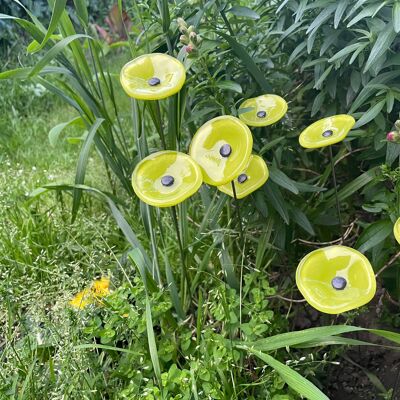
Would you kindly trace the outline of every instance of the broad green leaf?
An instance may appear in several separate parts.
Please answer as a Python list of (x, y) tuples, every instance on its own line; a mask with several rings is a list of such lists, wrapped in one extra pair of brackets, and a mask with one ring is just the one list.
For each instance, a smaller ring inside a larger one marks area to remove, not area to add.
[[(359, 176), (351, 182), (338, 192), (338, 197), (340, 201), (342, 201), (366, 185), (374, 179), (375, 179), (377, 175), (378, 167), (375, 167)], [(325, 209), (335, 206), (335, 196), (331, 196), (324, 204)]]
[(244, 6), (235, 6), (226, 11), (238, 17), (248, 18), (249, 19), (256, 20), (260, 19), (260, 15), (256, 13), (256, 12), (249, 8)]
[(286, 203), (280, 191), (278, 186), (277, 186), (272, 182), (268, 182), (264, 186), (264, 190), (266, 194), (269, 201), (274, 208), (280, 215), (286, 224), (289, 224), (290, 219)]
[(300, 192), (292, 180), (285, 174), (274, 166), (270, 166), (269, 169), (270, 175), (270, 179), (278, 185), (290, 191), (295, 194), (297, 194)]
[(242, 93), (242, 89), (240, 85), (240, 84), (237, 83), (229, 80), (224, 80), (226, 81), (220, 81), (216, 83), (216, 86), (221, 89), (226, 90), (230, 90), (236, 92), (240, 94)]
[(312, 328), (275, 335), (267, 338), (258, 340), (249, 344), (247, 344), (256, 350), (268, 352), (282, 348), (294, 346), (303, 343), (316, 340), (320, 340), (325, 337), (335, 335), (362, 330), (364, 329), (352, 326), (342, 325), (337, 325), (335, 326), (327, 326)]
[(309, 220), (305, 214), (299, 209), (295, 207), (294, 207), (290, 209), (292, 218), (295, 223), (311, 235), (314, 236), (315, 232)]
[(357, 43), (351, 44), (345, 47), (338, 52), (327, 61), (331, 63), (334, 62), (342, 58), (356, 50), (359, 46), (360, 48), (360, 44), (358, 41)]
[(256, 356), (273, 368), (290, 387), (301, 395), (310, 400), (329, 400), (329, 398), (319, 389), (312, 383), (288, 366), (278, 361), (269, 355), (253, 349), (248, 347), (247, 351), (252, 354)]
[(394, 29), (395, 32), (398, 33), (400, 32), (400, 1), (398, 0), (396, 0), (392, 10), (392, 14)]
[(366, 63), (364, 68), (364, 72), (367, 72), (371, 67), (385, 52), (389, 50), (392, 43), (396, 36), (396, 32), (394, 30), (393, 22), (389, 22), (386, 26), (386, 28), (382, 30), (379, 34), (375, 43), (371, 51), (368, 59)]
[(362, 19), (370, 17), (377, 13), (385, 4), (384, 0), (381, 4), (373, 4), (365, 8), (352, 19), (347, 25), (348, 28), (360, 21)]
[(55, 147), (58, 141), (59, 137), (63, 130), (69, 126), (81, 123), (82, 122), (82, 118), (81, 117), (77, 117), (67, 122), (61, 123), (55, 126), (50, 130), (48, 135), (50, 144), (53, 147)]
[(354, 126), (354, 129), (358, 128), (365, 125), (371, 121), (380, 113), (384, 106), (386, 102), (386, 98), (377, 103), (367, 111), (368, 112), (363, 113), (362, 117), (358, 120)]
[[(78, 185), (83, 184), (85, 177), (87, 164), (89, 157), (90, 150), (93, 142), (94, 136), (96, 135), (97, 131), (100, 126), (105, 120), (100, 118), (95, 121), (90, 130), (81, 149), (77, 165), (75, 179), (75, 184)], [(82, 193), (81, 189), (74, 189), (73, 194), (72, 219), (74, 222), (79, 207)]]
[(328, 76), (332, 69), (333, 69), (333, 64), (326, 69), (316, 82), (314, 86), (315, 89), (321, 89), (322, 84)]
[(396, 159), (400, 156), (400, 144), (388, 142), (387, 145), (386, 156), (385, 163), (389, 166), (391, 166)]
[(221, 32), (217, 32), (219, 36), (226, 40), (232, 49), (235, 54), (248, 70), (249, 72), (254, 78), (261, 88), (261, 89), (271, 93), (272, 88), (266, 79), (264, 73), (262, 73), (256, 64), (253, 59), (248, 53), (244, 46), (238, 43), (235, 38)]
[(378, 221), (369, 225), (361, 235), (358, 239), (355, 247), (361, 252), (364, 253), (372, 248), (387, 238), (391, 234), (393, 229), (393, 224), (389, 219), (385, 220)]
[(263, 155), (264, 154), (269, 150), (271, 149), (285, 139), (285, 137), (281, 137), (283, 136), (276, 138), (269, 142), (261, 148), (261, 149), (258, 153), (259, 155)]
[(336, 30), (338, 26), (346, 9), (348, 5), (349, 0), (340, 0), (338, 4), (337, 5), (334, 17), (334, 27)]
[(331, 15), (336, 9), (336, 4), (331, 4), (325, 8), (324, 7), (318, 16), (317, 16), (307, 29), (306, 34), (308, 34), (315, 30), (316, 31), (324, 22), (328, 20)]

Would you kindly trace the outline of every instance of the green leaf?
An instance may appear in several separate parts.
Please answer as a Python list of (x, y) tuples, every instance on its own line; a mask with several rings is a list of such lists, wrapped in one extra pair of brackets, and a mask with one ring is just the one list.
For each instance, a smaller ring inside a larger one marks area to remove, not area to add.
[(396, 159), (400, 156), (400, 144), (388, 142), (387, 145), (386, 156), (385, 163), (389, 166), (391, 166)]
[(240, 85), (240, 84), (237, 83), (229, 80), (224, 80), (226, 81), (220, 81), (216, 83), (216, 86), (221, 89), (226, 90), (230, 90), (236, 92), (240, 94), (242, 93), (242, 89)]
[(36, 75), (48, 64), (61, 52), (72, 42), (78, 39), (83, 38), (93, 39), (90, 36), (82, 34), (77, 34), (75, 35), (69, 36), (65, 38), (53, 46), (39, 61), (32, 69), (29, 75), (31, 77)]
[(86, 0), (74, 0), (74, 4), (76, 9), (76, 12), (78, 17), (81, 21), (84, 26), (87, 26), (88, 24), (88, 13), (87, 9)]
[(348, 5), (348, 0), (340, 0), (337, 6), (334, 17), (334, 27), (336, 30), (338, 26), (346, 9)]
[(332, 63), (342, 58), (356, 50), (356, 49), (360, 47), (360, 43), (357, 42), (357, 43), (352, 44), (345, 47), (338, 52), (327, 61), (331, 63)]
[(161, 372), (155, 338), (152, 319), (150, 303), (147, 293), (146, 294), (146, 310), (145, 314), (146, 320), (146, 326), (148, 341), (150, 355), (152, 362), (154, 370), (155, 375), (160, 386), (162, 382), (161, 377)]
[[(100, 126), (104, 121), (104, 119), (98, 118), (94, 123), (91, 128), (82, 146), (78, 160), (76, 171), (75, 180), (75, 185), (83, 184), (84, 182), (86, 172), (86, 168), (89, 156), (89, 154), (93, 141), (95, 135), (97, 131)], [(73, 222), (75, 220), (80, 203), (82, 192), (80, 189), (74, 189), (73, 194), (72, 219)]]
[(38, 47), (35, 46), (34, 51), (36, 52), (42, 49), (46, 44), (56, 29), (58, 25), (58, 23), (66, 6), (66, 0), (55, 0), (54, 4), (51, 18), (49, 26), (45, 36), (42, 41)]
[(253, 354), (265, 362), (277, 372), (281, 376), (282, 380), (286, 382), (290, 387), (301, 395), (310, 400), (329, 400), (329, 398), (319, 389), (312, 383), (295, 371), (288, 366), (278, 361), (272, 357), (266, 354), (248, 347), (247, 351)]
[(260, 351), (270, 352), (282, 348), (288, 347), (315, 340), (320, 340), (325, 337), (335, 335), (362, 330), (364, 329), (352, 326), (342, 325), (336, 325), (334, 326), (326, 326), (306, 329), (299, 331), (294, 331), (276, 335), (250, 343), (252, 347)]
[(55, 126), (50, 130), (48, 135), (50, 144), (53, 147), (55, 147), (58, 141), (59, 137), (63, 130), (69, 126), (81, 123), (82, 122), (82, 118), (80, 117), (76, 117), (67, 122), (61, 123)]
[(260, 15), (256, 13), (256, 12), (249, 8), (244, 6), (235, 6), (226, 11), (238, 17), (248, 18), (249, 19), (256, 20), (260, 19)]
[(380, 113), (384, 106), (386, 102), (386, 99), (383, 99), (368, 110), (367, 112), (363, 113), (362, 117), (357, 121), (353, 128), (355, 129), (365, 125), (371, 121)]
[(280, 215), (286, 224), (289, 224), (290, 219), (286, 203), (278, 187), (272, 182), (267, 182), (267, 184), (263, 187), (269, 201), (274, 208)]
[(394, 30), (393, 22), (389, 22), (386, 26), (385, 29), (380, 32), (374, 45), (371, 51), (368, 59), (365, 65), (363, 72), (367, 72), (371, 67), (385, 52), (389, 50), (392, 43), (396, 36), (396, 32)]
[(327, 7), (325, 7), (309, 26), (306, 32), (306, 34), (310, 34), (311, 32), (315, 30), (316, 31), (324, 22), (328, 20), (331, 15), (336, 9), (336, 4), (331, 4)]
[(365, 8), (359, 13), (347, 24), (347, 28), (348, 28), (355, 24), (362, 19), (370, 17), (376, 14), (385, 4), (384, 0), (381, 4), (375, 5), (377, 4), (373, 4)]
[(314, 86), (315, 89), (321, 89), (322, 84), (329, 74), (333, 68), (333, 64), (326, 69), (316, 82)]
[(377, 245), (387, 238), (391, 234), (393, 229), (393, 223), (389, 220), (382, 220), (374, 223), (368, 226), (358, 239), (355, 247), (361, 252), (364, 253)]
[[(359, 176), (351, 182), (338, 192), (338, 197), (340, 201), (342, 201), (363, 187), (376, 178), (377, 173), (379, 169), (378, 167), (375, 167)], [(324, 204), (324, 209), (329, 209), (335, 205), (335, 196), (331, 196)]]
[(290, 191), (295, 194), (297, 194), (300, 192), (292, 180), (285, 174), (274, 166), (270, 166), (269, 170), (270, 172), (270, 179), (278, 185)]
[(269, 92), (273, 91), (271, 86), (266, 79), (264, 73), (260, 71), (260, 70), (256, 64), (253, 59), (248, 53), (244, 46), (238, 43), (233, 37), (228, 35), (221, 32), (217, 32), (219, 36), (226, 40), (236, 55), (241, 61), (259, 85), (261, 89)]
[(398, 33), (400, 32), (400, 1), (397, 0), (394, 5), (393, 7), (392, 14), (394, 30), (397, 34)]
[(315, 232), (309, 220), (305, 214), (299, 209), (295, 207), (294, 207), (290, 209), (292, 218), (295, 223), (311, 235), (315, 237)]

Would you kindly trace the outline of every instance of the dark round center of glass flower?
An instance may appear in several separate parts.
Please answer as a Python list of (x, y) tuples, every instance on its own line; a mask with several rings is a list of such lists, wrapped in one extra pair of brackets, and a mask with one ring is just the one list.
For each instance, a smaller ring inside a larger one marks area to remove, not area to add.
[(333, 288), (337, 290), (344, 290), (347, 285), (347, 281), (345, 278), (338, 276), (337, 276), (333, 278), (331, 282)]
[(265, 118), (267, 114), (266, 111), (262, 110), (260, 111), (258, 111), (256, 115), (257, 115), (258, 118)]
[(248, 177), (245, 173), (243, 173), (239, 175), (237, 179), (238, 182), (242, 184), (243, 183), (246, 181), (247, 181)]
[(169, 175), (166, 175), (162, 177), (161, 180), (162, 185), (168, 187), (173, 185), (174, 183), (174, 177), (173, 177)]
[(327, 130), (323, 132), (322, 135), (324, 137), (329, 137), (333, 135), (333, 131), (331, 130)]
[(229, 144), (225, 144), (223, 145), (222, 145), (219, 151), (221, 156), (224, 157), (229, 157), (231, 155), (232, 151), (232, 149), (230, 145)]
[(156, 77), (152, 77), (152, 78), (148, 80), (148, 84), (151, 86), (155, 86), (160, 84), (161, 83), (160, 79)]

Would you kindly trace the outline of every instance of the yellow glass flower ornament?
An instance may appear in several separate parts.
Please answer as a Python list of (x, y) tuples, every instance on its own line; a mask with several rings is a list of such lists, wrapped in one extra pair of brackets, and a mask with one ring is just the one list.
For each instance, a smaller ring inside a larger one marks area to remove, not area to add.
[(400, 218), (398, 218), (395, 223), (393, 228), (393, 232), (396, 240), (400, 245)]
[(296, 283), (300, 291), (308, 303), (318, 310), (325, 313), (332, 314), (339, 314), (356, 308), (366, 304), (374, 297), (376, 290), (376, 281), (374, 272), (369, 261), (363, 254), (349, 247), (337, 245), (334, 245), (313, 251), (305, 256), (301, 261), (298, 266), (296, 274)]
[(203, 178), (206, 183), (215, 186), (220, 186), (231, 181), (239, 175), (246, 167), (252, 150), (253, 139), (249, 128), (242, 121), (235, 117), (231, 116), (222, 116), (210, 120), (200, 127), (194, 136), (190, 145), (189, 154), (201, 167), (203, 174)]
[(299, 142), (302, 147), (312, 149), (324, 147), (337, 143), (345, 139), (345, 138), (355, 123), (355, 119), (351, 115), (342, 114), (325, 118), (317, 121), (306, 128), (300, 135)]
[(140, 56), (129, 62), (122, 68), (120, 75), (120, 81), (123, 88), (129, 96), (136, 99), (149, 100), (159, 100), (170, 96), (180, 91), (186, 79), (186, 74), (184, 65), (177, 59), (168, 55), (159, 53), (153, 53)]
[(180, 152), (167, 150), (154, 153), (143, 159), (136, 167), (132, 176), (132, 185), (135, 192), (142, 201), (150, 205), (158, 207), (166, 207), (173, 206), (183, 201), (194, 194), (200, 187), (202, 183), (202, 174), (200, 168), (194, 160), (188, 155)]
[(258, 127), (272, 125), (278, 121), (286, 114), (288, 107), (287, 103), (281, 96), (270, 94), (264, 94), (266, 95), (259, 96), (255, 98), (251, 98), (246, 100), (240, 105), (239, 110), (241, 109), (252, 108), (249, 111), (239, 114), (239, 118), (249, 126)]
[[(235, 185), (236, 197), (239, 199), (243, 198), (250, 194), (262, 186), (266, 182), (269, 177), (269, 171), (267, 166), (265, 162), (262, 157), (255, 155), (251, 155), (247, 167), (243, 171), (234, 181)], [(231, 182), (226, 184), (218, 187), (219, 190), (233, 197), (234, 195), (232, 186)]]

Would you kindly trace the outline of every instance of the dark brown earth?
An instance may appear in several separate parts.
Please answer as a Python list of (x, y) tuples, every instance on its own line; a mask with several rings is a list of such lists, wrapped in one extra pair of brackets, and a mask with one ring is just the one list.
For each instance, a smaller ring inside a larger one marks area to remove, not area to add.
[[(326, 373), (326, 378), (323, 383), (326, 393), (331, 400), (376, 400), (381, 399), (400, 400), (400, 351), (376, 346), (352, 346), (339, 355), (336, 360), (340, 365), (330, 365)], [(292, 330), (304, 329), (319, 326), (344, 323), (343, 317), (334, 317), (321, 314), (306, 305), (298, 305)], [(368, 311), (358, 316), (352, 325), (368, 328), (383, 329), (396, 331), (392, 326), (382, 326), (382, 289), (379, 289), (375, 301), (369, 305)], [(346, 336), (356, 339), (383, 345), (392, 345), (394, 344), (367, 332), (361, 332)], [(399, 308), (392, 305), (384, 305), (393, 308), (393, 313), (399, 313)], [(391, 396), (387, 394), (390, 389), (394, 390)], [(380, 380), (374, 384), (371, 380), (376, 380)], [(379, 382), (384, 386), (379, 388)]]

